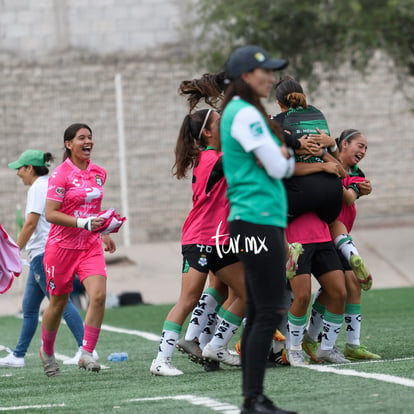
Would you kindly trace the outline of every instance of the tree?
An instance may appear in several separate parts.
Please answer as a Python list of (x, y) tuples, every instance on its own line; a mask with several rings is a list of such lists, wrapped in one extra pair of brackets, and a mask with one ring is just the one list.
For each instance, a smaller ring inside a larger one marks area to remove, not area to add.
[(201, 65), (215, 71), (220, 70), (228, 54), (236, 47), (247, 44), (258, 44), (275, 56), (288, 58), (290, 62), (290, 72), (295, 72), (297, 79), (316, 80), (315, 68), (318, 63), (326, 70), (332, 72), (345, 62), (349, 62), (353, 67), (363, 72), (366, 65), (376, 50), (383, 50), (394, 62), (399, 75), (414, 75), (414, 0), (225, 0), (198, 0), (196, 7), (197, 47), (202, 46), (197, 57)]

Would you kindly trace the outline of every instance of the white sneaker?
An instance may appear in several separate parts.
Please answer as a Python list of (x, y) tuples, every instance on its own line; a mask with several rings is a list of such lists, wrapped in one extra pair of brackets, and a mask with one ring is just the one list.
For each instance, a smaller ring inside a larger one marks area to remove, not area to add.
[(241, 360), (239, 355), (232, 355), (226, 347), (222, 347), (214, 349), (209, 342), (204, 348), (202, 354), (204, 358), (212, 360), (223, 363), (230, 366), (241, 366)]
[[(66, 359), (63, 363), (65, 365), (78, 365), (79, 360), (82, 352), (82, 347), (79, 347), (79, 348), (74, 357)], [(99, 358), (99, 356), (95, 349), (92, 354), (93, 358), (96, 360), (100, 359)]]
[(158, 361), (155, 359), (153, 360), (150, 368), (150, 372), (152, 375), (161, 376), (174, 376), (183, 375), (184, 373), (180, 370), (174, 367), (171, 363), (171, 358), (166, 358), (166, 359)]
[(307, 361), (305, 360), (304, 355), (302, 350), (295, 350), (289, 349), (288, 351), (288, 355), (287, 357), (290, 365), (294, 367), (300, 367), (308, 365)]
[(25, 365), (24, 357), (17, 357), (12, 353), (9, 354), (9, 355), (5, 357), (0, 359), (0, 366), (3, 367), (24, 367)]
[(336, 363), (342, 364), (343, 363), (350, 363), (350, 361), (344, 357), (344, 356), (335, 346), (334, 348), (326, 350), (321, 350), (323, 349), (319, 348), (316, 354), (317, 358), (323, 362)]

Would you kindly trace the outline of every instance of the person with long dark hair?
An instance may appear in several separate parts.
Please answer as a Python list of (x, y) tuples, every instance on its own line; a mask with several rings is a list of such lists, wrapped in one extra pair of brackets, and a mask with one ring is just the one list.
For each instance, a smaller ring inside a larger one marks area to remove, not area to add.
[(266, 98), (270, 95), (275, 79), (273, 71), (282, 69), (287, 66), (288, 61), (281, 59), (272, 59), (266, 51), (257, 46), (250, 45), (236, 49), (229, 57), (224, 68), (229, 84), (225, 92), (220, 130), (224, 171), (228, 186), (227, 194), (230, 204), (229, 224), (230, 228), (230, 238), (240, 259), (244, 265), (247, 300), (246, 323), (242, 336), (242, 392), (244, 401), (241, 413), (293, 413), (276, 407), (264, 394), (263, 388), (266, 362), (273, 334), (280, 325), (286, 312), (284, 305), (284, 291), (286, 283), (286, 253), (284, 230), (287, 224), (287, 199), (282, 179), (292, 176), (296, 161), (283, 142), (283, 134), (277, 124), (270, 120), (261, 102), (261, 98)]
[[(362, 290), (369, 290), (372, 285), (372, 276), (366, 267), (350, 234), (356, 217), (356, 209), (355, 202), (359, 197), (369, 195), (372, 190), (371, 183), (359, 167), (359, 162), (365, 157), (368, 146), (366, 137), (358, 129), (345, 129), (336, 140), (339, 151), (339, 157), (343, 166), (347, 172), (347, 176), (343, 180), (343, 189), (344, 197), (343, 206), (340, 214), (335, 222), (330, 225), (330, 233), (338, 252), (344, 269), (347, 295), (345, 307), (344, 319), (346, 327), (346, 343), (343, 356), (351, 360), (359, 360), (380, 359), (380, 356), (370, 351), (360, 343), (361, 321), (361, 296)], [(317, 340), (322, 328), (323, 315), (329, 302), (326, 292), (320, 289), (315, 296), (307, 332), (303, 340), (304, 349), (313, 360), (317, 360), (318, 344)]]
[(89, 303), (85, 319), (82, 351), (78, 364), (80, 368), (96, 372), (100, 371), (100, 365), (92, 355), (99, 337), (105, 309), (106, 289), (106, 268), (103, 245), (105, 245), (105, 251), (114, 252), (117, 248), (109, 234), (99, 234), (105, 218), (99, 217), (103, 195), (103, 186), (106, 180), (106, 170), (92, 163), (90, 159), (94, 144), (91, 127), (82, 123), (71, 124), (65, 131), (63, 139), (65, 150), (62, 163), (53, 172), (49, 180), (45, 212), (46, 220), (52, 223), (45, 249), (44, 264), (47, 276), (47, 286), (50, 296), (50, 302), (43, 315), (42, 322), (42, 345), (40, 349), (40, 356), (46, 376), (60, 376), (61, 372), (54, 356), (54, 346), (63, 311), (68, 301), (76, 273), (84, 286), (89, 299)]
[[(175, 149), (175, 163), (173, 169), (174, 175), (179, 179), (186, 177), (188, 171), (192, 170), (193, 206), (184, 224), (181, 238), (183, 259), (181, 292), (178, 301), (169, 312), (163, 325), (158, 354), (152, 362), (150, 369), (151, 375), (172, 376), (183, 375), (182, 371), (173, 366), (171, 361), (175, 347), (193, 355), (193, 360), (212, 360), (233, 366), (240, 366), (240, 359), (238, 355), (232, 355), (227, 348), (227, 344), (240, 325), (244, 316), (245, 300), (243, 277), (243, 268), (235, 254), (230, 254), (226, 246), (228, 229), (227, 221), (228, 211), (228, 202), (225, 196), (227, 187), (223, 172), (221, 153), (217, 151), (219, 141), (218, 126), (220, 115), (214, 109), (203, 109), (186, 115), (181, 126)], [(217, 328), (217, 333), (202, 351), (197, 340), (192, 334), (178, 342), (184, 321), (199, 301), (209, 272), (211, 272), (231, 288), (238, 297), (222, 315), (223, 319)]]

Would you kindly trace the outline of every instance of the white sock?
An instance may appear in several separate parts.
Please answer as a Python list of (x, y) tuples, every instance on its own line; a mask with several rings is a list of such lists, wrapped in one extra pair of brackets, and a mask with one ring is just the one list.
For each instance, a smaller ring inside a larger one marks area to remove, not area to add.
[(290, 339), (289, 324), (287, 320), (286, 325), (286, 331), (285, 338), (286, 336), (285, 346), (286, 344), (286, 349), (290, 349)]
[(316, 300), (315, 300), (312, 306), (311, 313), (308, 324), (307, 331), (309, 336), (312, 340), (316, 341), (322, 329), (323, 323), (323, 316), (327, 308)]
[(346, 328), (347, 342), (349, 344), (356, 345), (360, 345), (361, 318), (361, 304), (346, 304), (345, 309), (345, 315), (344, 319)]
[(288, 319), (289, 341), (289, 349), (294, 350), (301, 350), (306, 323), (306, 315), (299, 317), (292, 315), (289, 311), (288, 315)]
[(212, 312), (207, 315), (208, 317), (207, 323), (203, 330), (202, 331), (199, 337), (199, 345), (201, 350), (203, 350), (206, 344), (210, 342), (215, 332), (217, 325), (217, 314), (216, 312)]
[(214, 335), (210, 343), (214, 350), (222, 347), (226, 347), (231, 339), (237, 331), (240, 326), (242, 322), (242, 318), (237, 316), (228, 311), (226, 311), (223, 316), (221, 323), (217, 327)]
[(359, 253), (353, 241), (352, 237), (348, 234), (343, 234), (338, 236), (334, 239), (334, 243), (337, 249), (341, 252), (348, 262), (350, 262), (351, 255), (359, 255)]
[(324, 316), (323, 325), (323, 331), (321, 344), (320, 346), (322, 350), (326, 350), (333, 349), (340, 331), (341, 325), (342, 327), (343, 319), (344, 315), (339, 315), (333, 314), (327, 311), (326, 311)]
[(156, 359), (158, 361), (164, 360), (168, 358), (172, 358), (173, 353), (175, 349), (175, 345), (180, 335), (181, 330), (181, 326), (175, 323), (169, 321), (165, 321), (164, 324), (163, 329), (160, 340), (158, 353)]
[(202, 331), (206, 325), (208, 321), (208, 314), (214, 312), (218, 302), (215, 296), (219, 295), (212, 294), (212, 288), (208, 288), (201, 296), (196, 307), (194, 309), (191, 316), (187, 329), (185, 336), (185, 339), (189, 341), (200, 337)]

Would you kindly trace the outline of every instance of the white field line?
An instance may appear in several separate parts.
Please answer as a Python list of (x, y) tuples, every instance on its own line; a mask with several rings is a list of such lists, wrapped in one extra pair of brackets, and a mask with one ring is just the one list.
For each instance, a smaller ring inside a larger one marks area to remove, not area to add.
[[(101, 327), (101, 330), (105, 330), (111, 332), (121, 333), (138, 336), (151, 341), (159, 342), (160, 338), (160, 336), (147, 332), (143, 331), (126, 329), (122, 328), (115, 327), (108, 325), (103, 324)], [(20, 319), (24, 318), (23, 317), (22, 315), (17, 315), (16, 317)], [(41, 316), (39, 316), (39, 322), (43, 321), (42, 320)], [(66, 323), (62, 318), (62, 324), (66, 324)]]
[[(414, 360), (414, 357), (406, 357), (402, 358), (398, 358), (391, 360), (386, 360), (382, 359), (376, 360), (368, 360), (352, 361), (352, 366), (359, 365), (370, 364), (374, 364), (388, 362), (398, 362)], [(333, 367), (331, 366), (345, 366), (342, 364), (332, 364), (329, 366)]]
[[(414, 380), (380, 373), (368, 373), (360, 372), (350, 369), (338, 369), (333, 366), (328, 366), (310, 365), (305, 367), (321, 372), (325, 372), (334, 373), (340, 375), (353, 376), (370, 379), (373, 379), (381, 381), (410, 387), (414, 387)], [(149, 340), (159, 341), (159, 336), (146, 332), (116, 328), (108, 325), (102, 325), (102, 329), (109, 331), (139, 336)], [(414, 358), (401, 358), (393, 360), (383, 360), (369, 361), (353, 362), (352, 365), (356, 364), (367, 363), (395, 362), (411, 360), (414, 359)]]
[[(55, 358), (63, 362), (69, 359), (71, 359), (72, 358), (68, 356), (63, 354), (57, 353), (55, 351)], [(11, 349), (6, 346), (0, 345), (0, 352), (1, 350), (5, 350), (9, 353), (11, 353), (13, 352)], [(101, 364), (101, 369), (107, 369), (110, 367)], [(8, 376), (10, 376), (9, 374)]]
[(20, 406), (4, 407), (0, 407), (0, 411), (11, 411), (24, 410), (43, 409), (61, 407), (65, 407), (64, 403), (60, 404), (52, 404), (36, 405)]
[[(414, 388), (414, 380), (409, 379), (385, 374), (377, 373), (371, 373), (361, 372), (351, 369), (343, 368), (345, 369), (340, 369), (330, 366), (326, 366), (310, 365), (305, 367), (305, 368), (313, 370), (320, 372), (333, 373), (339, 375), (360, 377), (363, 378), (372, 379), (385, 382), (390, 383), (401, 385)], [(388, 361), (393, 363), (393, 360)]]
[(175, 400), (186, 401), (191, 404), (197, 406), (202, 406), (221, 413), (224, 414), (240, 414), (240, 408), (234, 405), (222, 402), (206, 397), (200, 397), (193, 395), (177, 395), (175, 396), (157, 397), (128, 399), (127, 402), (143, 402), (150, 401), (171, 400)]
[[(360, 378), (374, 379), (380, 381), (402, 385), (414, 388), (414, 380), (404, 378), (395, 376), (377, 373), (368, 373), (360, 372), (350, 369), (337, 369), (333, 366), (328, 366), (309, 365), (306, 368), (322, 372), (334, 373), (340, 375), (362, 377)], [(101, 329), (106, 331), (127, 334), (141, 337), (151, 341), (158, 342), (160, 337), (159, 336), (148, 332), (142, 331), (119, 328), (103, 324)], [(370, 363), (393, 362), (412, 360), (413, 358), (398, 358), (400, 359), (390, 360), (363, 361), (354, 363), (352, 364)]]
[[(64, 361), (71, 358), (71, 357), (68, 356), (63, 354), (57, 353), (55, 351), (55, 358), (58, 360)], [(111, 367), (100, 364), (102, 370), (103, 369), (108, 369)], [(75, 364), (70, 364), (73, 365)]]
[[(103, 330), (111, 332), (121, 333), (138, 336), (151, 341), (158, 342), (160, 341), (160, 336), (148, 332), (142, 331), (119, 328), (107, 325), (102, 325), (100, 330)], [(229, 350), (230, 354), (237, 355), (237, 351)]]
[(160, 338), (160, 335), (156, 335), (148, 332), (142, 331), (134, 330), (119, 328), (108, 325), (103, 324), (100, 329), (103, 330), (111, 332), (122, 333), (141, 337), (148, 340), (156, 342), (159, 342)]

